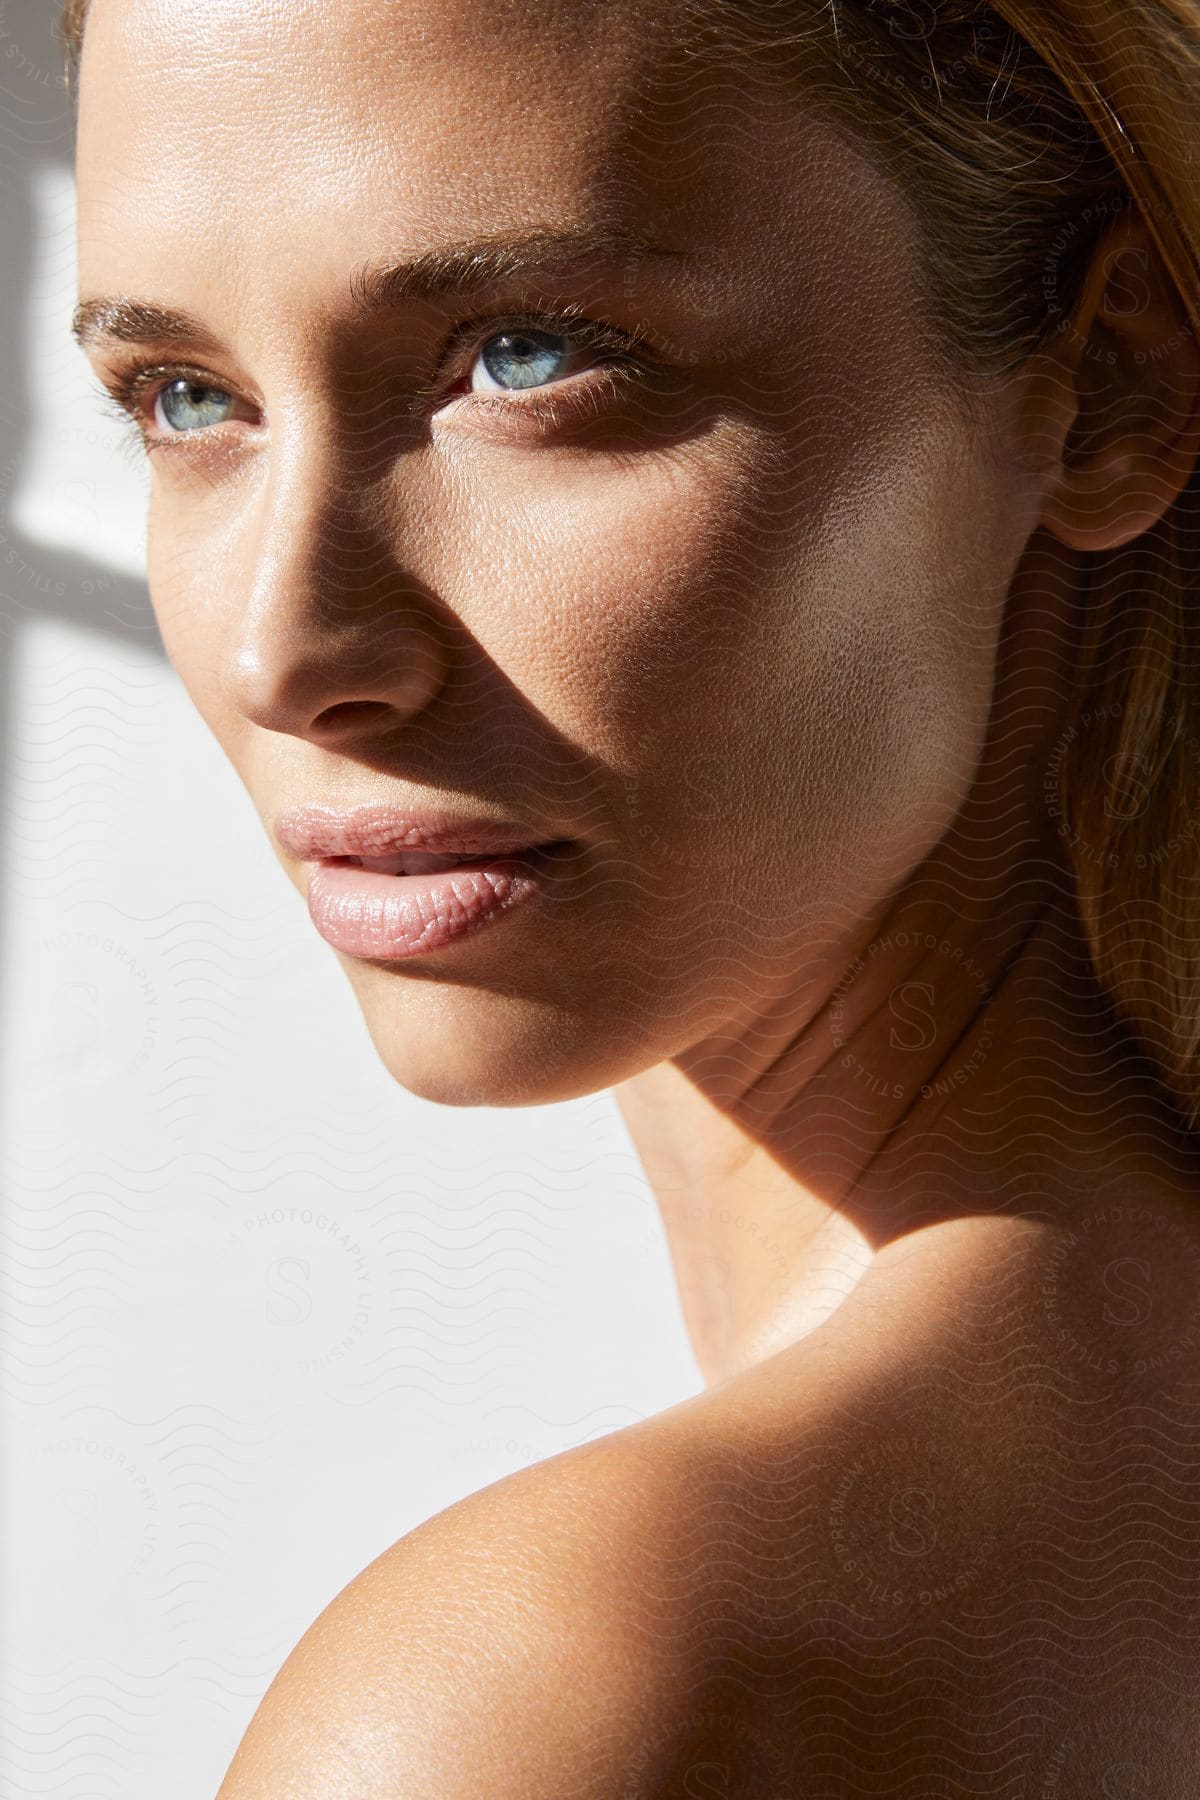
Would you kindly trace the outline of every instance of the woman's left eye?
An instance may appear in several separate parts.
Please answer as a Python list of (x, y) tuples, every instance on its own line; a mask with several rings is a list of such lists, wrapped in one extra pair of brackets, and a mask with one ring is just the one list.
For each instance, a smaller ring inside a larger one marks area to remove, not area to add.
[(564, 367), (579, 350), (572, 350), (571, 341), (566, 335), (533, 328), (510, 328), (492, 334), (481, 346), (470, 375), (471, 392), (500, 392), (539, 387), (574, 371)]

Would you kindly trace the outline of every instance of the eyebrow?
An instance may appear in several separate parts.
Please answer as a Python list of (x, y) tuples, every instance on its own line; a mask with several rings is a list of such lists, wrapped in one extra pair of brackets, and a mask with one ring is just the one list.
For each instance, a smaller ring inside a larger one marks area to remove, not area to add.
[[(620, 267), (633, 276), (646, 264), (679, 263), (693, 253), (657, 244), (638, 234), (608, 227), (564, 230), (535, 230), (516, 236), (488, 237), (431, 248), (413, 257), (377, 261), (359, 266), (350, 274), (348, 288), (352, 315), (360, 320), (396, 304), (477, 293), (502, 282), (551, 276), (558, 278)], [(85, 299), (75, 308), (71, 330), (83, 349), (100, 340), (215, 346), (214, 336), (194, 314), (160, 304), (122, 295)]]

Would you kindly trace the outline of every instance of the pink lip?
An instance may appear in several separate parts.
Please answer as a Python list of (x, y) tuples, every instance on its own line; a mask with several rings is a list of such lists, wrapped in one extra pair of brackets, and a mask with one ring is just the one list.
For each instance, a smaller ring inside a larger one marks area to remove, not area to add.
[(274, 824), (274, 833), (281, 846), (304, 861), (333, 857), (384, 857), (405, 849), (453, 855), (513, 856), (546, 839), (535, 829), (527, 829), (514, 822), (402, 811), (384, 803), (340, 813), (322, 806), (304, 806), (282, 816)]
[[(342, 812), (315, 804), (295, 809), (275, 821), (274, 833), (281, 846), (303, 860), (314, 863), (307, 889), (308, 912), (321, 936), (343, 954), (379, 960), (399, 960), (436, 951), (507, 915), (541, 890), (557, 857), (570, 847), (565, 840), (539, 841), (539, 832), (508, 821), (401, 810), (385, 803)], [(385, 858), (405, 850), (473, 858), (448, 870), (407, 874), (383, 873), (358, 867), (353, 858)]]
[(430, 954), (508, 915), (541, 891), (556, 857), (569, 847), (561, 843), (529, 849), (519, 856), (496, 857), (486, 853), (476, 861), (432, 874), (394, 875), (377, 873), (341, 861), (321, 861), (313, 869), (307, 889), (308, 910), (319, 934), (338, 951), (351, 956), (390, 961)]

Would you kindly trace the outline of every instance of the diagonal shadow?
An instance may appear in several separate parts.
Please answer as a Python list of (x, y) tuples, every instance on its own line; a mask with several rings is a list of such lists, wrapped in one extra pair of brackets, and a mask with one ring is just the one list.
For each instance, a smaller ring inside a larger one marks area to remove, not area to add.
[[(22, 338), (21, 321), (27, 316), (29, 275), (36, 263), (33, 185), (39, 168), (49, 164), (73, 166), (75, 117), (62, 80), (62, 59), (56, 39), (57, 0), (0, 0), (0, 579), (0, 735), (8, 777), (2, 798), (2, 814), (12, 855), (12, 772), (21, 750), (14, 737), (17, 697), (15, 689), (16, 645), (28, 620), (52, 618), (166, 661), (145, 583), (91, 562), (85, 554), (31, 540), (13, 525), (9, 510), (27, 455), (37, 399), (31, 384), (32, 359)], [(0, 934), (8, 924), (0, 911)]]

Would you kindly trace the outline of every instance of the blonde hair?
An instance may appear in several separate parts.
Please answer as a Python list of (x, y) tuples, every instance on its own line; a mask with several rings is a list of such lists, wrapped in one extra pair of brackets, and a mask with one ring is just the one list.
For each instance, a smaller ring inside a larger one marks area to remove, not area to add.
[[(731, 43), (777, 73), (792, 47), (819, 69), (817, 101), (907, 172), (906, 190), (924, 229), (922, 249), (939, 340), (951, 372), (1014, 367), (1058, 330), (1076, 302), (1096, 245), (1119, 210), (1137, 206), (1185, 304), (1193, 331), (1200, 331), (1200, 186), (1193, 163), (1200, 140), (1200, 3), (1180, 0), (832, 0), (680, 0), (680, 28)], [(1098, 977), (1190, 1127), (1200, 1125), (1200, 771), (1200, 468), (1159, 523), (1126, 546), (1083, 556), (1084, 637), (1075, 693), (1053, 776), (1084, 928)], [(70, 82), (77, 70), (89, 0), (67, 0), (61, 20)]]

